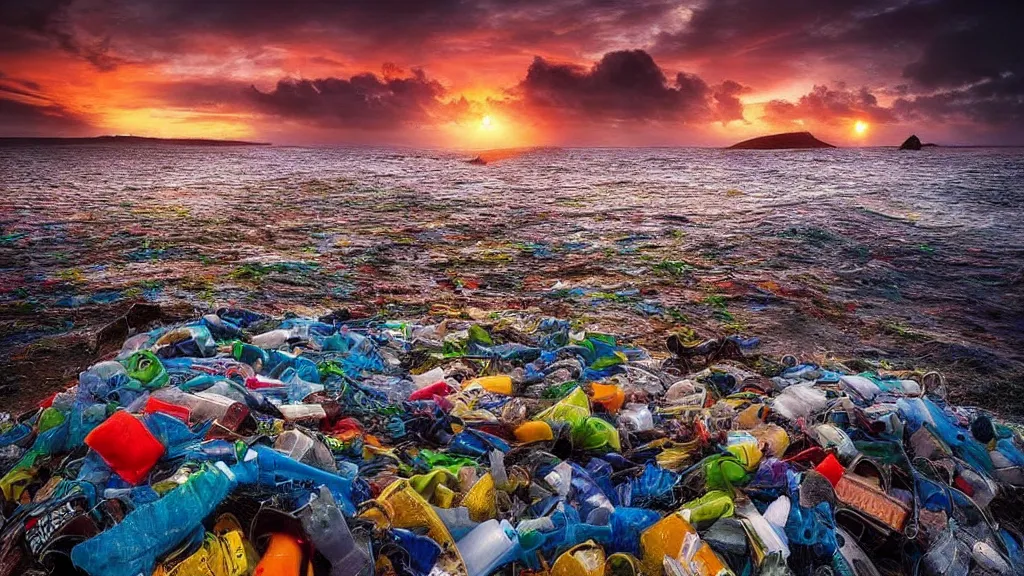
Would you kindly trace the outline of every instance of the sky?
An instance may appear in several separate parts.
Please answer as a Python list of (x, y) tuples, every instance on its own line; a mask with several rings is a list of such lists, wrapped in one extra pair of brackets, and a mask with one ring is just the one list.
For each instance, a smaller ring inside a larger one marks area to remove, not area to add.
[(337, 144), (398, 145), (464, 149), (544, 145), (581, 146), (719, 146), (763, 134), (806, 130), (838, 146), (897, 145), (911, 133), (940, 144), (1024, 144), (1024, 1), (1013, 0), (0, 0), (0, 136), (86, 136), (114, 134), (166, 137), (236, 138), (304, 145)]

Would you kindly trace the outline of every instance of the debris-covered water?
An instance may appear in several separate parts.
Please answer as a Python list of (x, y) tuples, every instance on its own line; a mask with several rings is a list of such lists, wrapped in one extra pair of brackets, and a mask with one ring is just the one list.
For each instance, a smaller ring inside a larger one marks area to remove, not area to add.
[(1024, 322), (1024, 149), (932, 149), (915, 153), (884, 149), (755, 152), (696, 149), (538, 150), (485, 166), (468, 165), (464, 156), (439, 152), (359, 149), (135, 147), (131, 146), (0, 147), (0, 384), (14, 403), (32, 401), (65, 384), (104, 353), (95, 332), (139, 300), (162, 304), (166, 317), (229, 304), (270, 312), (312, 313), (346, 307), (358, 316), (386, 312), (406, 317), (531, 308), (625, 335), (658, 354), (673, 331), (693, 340), (725, 333), (760, 336), (768, 354), (794, 352), (875, 359), (881, 367), (932, 367), (948, 373), (954, 401), (980, 404), (1009, 413), (1024, 413), (1024, 402), (1013, 385), (1021, 381)]

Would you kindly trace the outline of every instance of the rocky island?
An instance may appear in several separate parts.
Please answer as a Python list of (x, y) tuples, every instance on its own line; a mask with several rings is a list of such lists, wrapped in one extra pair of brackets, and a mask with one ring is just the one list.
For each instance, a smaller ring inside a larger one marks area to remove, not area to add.
[(759, 137), (743, 141), (728, 147), (728, 149), (744, 149), (761, 150), (835, 148), (835, 146), (817, 139), (809, 132), (797, 132), (777, 134)]

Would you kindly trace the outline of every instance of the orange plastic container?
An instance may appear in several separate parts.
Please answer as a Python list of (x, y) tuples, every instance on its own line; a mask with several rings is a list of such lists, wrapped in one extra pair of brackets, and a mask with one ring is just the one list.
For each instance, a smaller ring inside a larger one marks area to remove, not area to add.
[(272, 533), (270, 538), (267, 549), (254, 571), (254, 576), (313, 576), (312, 565), (307, 561), (302, 565), (304, 561), (303, 546), (299, 540), (289, 534), (281, 533)]
[(596, 404), (602, 405), (608, 413), (615, 414), (622, 406), (625, 400), (625, 394), (622, 388), (616, 385), (595, 383), (591, 385), (592, 395), (592, 401)]
[(524, 423), (514, 430), (514, 434), (517, 440), (524, 443), (528, 443), (540, 441), (552, 440), (554, 436), (550, 425), (542, 421), (529, 421)]

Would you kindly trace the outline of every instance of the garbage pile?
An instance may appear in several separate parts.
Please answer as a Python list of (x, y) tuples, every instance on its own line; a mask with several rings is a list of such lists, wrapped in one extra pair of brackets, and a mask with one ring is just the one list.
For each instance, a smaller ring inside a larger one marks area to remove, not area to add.
[(749, 575), (1014, 574), (1024, 572), (1024, 539), (1002, 519), (1020, 513), (999, 505), (1024, 484), (1021, 428), (980, 410), (946, 404), (941, 374), (854, 372), (841, 364), (819, 366), (788, 356), (777, 363), (751, 354), (758, 341), (727, 337), (696, 343), (674, 335), (667, 344), (674, 357), (660, 360), (615, 338), (556, 319), (492, 313), (484, 322), (450, 318), (434, 324), (351, 318), (343, 311), (322, 317), (275, 319), (241, 309), (223, 309), (194, 321), (130, 336), (114, 359), (93, 365), (70, 387), (23, 416), (0, 415), (0, 487), (3, 495), (0, 576), (21, 573), (184, 576), (311, 575), (485, 576), (493, 573), (563, 576)]

